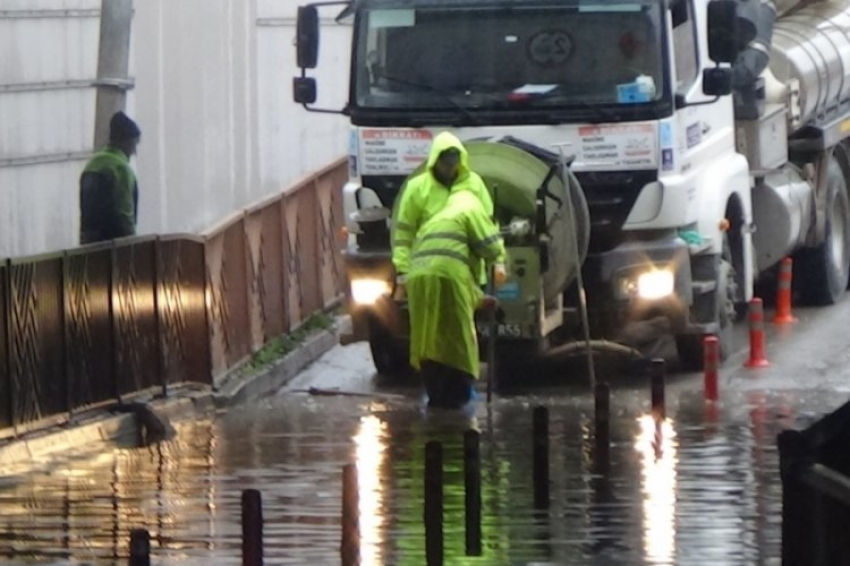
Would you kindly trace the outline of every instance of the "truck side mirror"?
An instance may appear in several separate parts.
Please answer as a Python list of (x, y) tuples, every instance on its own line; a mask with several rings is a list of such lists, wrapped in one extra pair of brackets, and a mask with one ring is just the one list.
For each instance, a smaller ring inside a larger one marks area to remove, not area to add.
[(312, 104), (316, 102), (317, 96), (317, 84), (315, 78), (309, 77), (295, 77), (293, 80), (293, 100), (299, 104)]
[(298, 7), (297, 17), (296, 40), (296, 45), (297, 65), (303, 69), (309, 68), (311, 69), (316, 68), (318, 61), (319, 37), (319, 22), (318, 9), (314, 6), (310, 5), (306, 6)]
[(732, 74), (730, 68), (709, 68), (703, 70), (703, 77), (702, 84), (704, 94), (717, 97), (727, 95), (732, 92)]
[(737, 7), (737, 0), (711, 0), (708, 4), (708, 14), (707, 21), (709, 58), (716, 63), (733, 63), (737, 58), (739, 51), (739, 21)]

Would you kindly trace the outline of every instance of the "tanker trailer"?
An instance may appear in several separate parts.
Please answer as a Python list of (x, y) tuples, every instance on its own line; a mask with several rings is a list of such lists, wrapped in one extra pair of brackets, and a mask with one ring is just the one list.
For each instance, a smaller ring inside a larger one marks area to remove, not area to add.
[[(588, 248), (590, 225), (588, 207), (577, 180), (559, 155), (514, 138), (506, 138), (466, 142), (471, 169), (481, 175), (493, 198), (496, 221), (501, 225), (507, 251), (508, 280), (495, 292), (499, 301), (494, 328), (496, 332), (497, 382), (504, 385), (517, 378), (518, 363), (526, 364), (555, 344), (557, 331), (579, 322), (564, 305), (564, 291), (575, 282)], [(361, 305), (355, 316), (368, 319), (370, 348), (379, 373), (386, 377), (402, 376), (407, 363), (408, 320), (405, 299), (394, 293), (386, 293), (372, 305)], [(362, 250), (345, 254), (353, 287), (359, 279), (373, 277), (378, 263), (375, 256), (363, 256)], [(357, 215), (361, 235), (375, 232), (374, 219), (379, 218), (386, 239), (389, 212), (385, 207), (362, 207)], [(489, 339), (490, 325), (481, 322), (478, 326), (481, 343)], [(404, 190), (404, 184), (395, 203), (394, 217)], [(423, 170), (421, 165), (410, 176), (415, 176)]]
[(736, 136), (738, 151), (747, 157), (753, 182), (753, 206), (755, 263), (757, 273), (773, 273), (779, 260), (792, 254), (795, 259), (795, 292), (807, 304), (833, 304), (842, 297), (850, 278), (850, 203), (847, 192), (850, 157), (847, 140), (850, 130), (850, 0), (831, 0), (813, 3), (785, 1), (778, 4), (762, 3), (756, 20), (757, 36), (740, 57), (734, 69)]

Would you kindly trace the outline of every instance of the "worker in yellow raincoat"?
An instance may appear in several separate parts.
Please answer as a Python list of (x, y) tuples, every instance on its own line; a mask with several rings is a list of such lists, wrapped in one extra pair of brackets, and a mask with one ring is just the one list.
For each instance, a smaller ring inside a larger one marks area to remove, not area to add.
[[(396, 270), (398, 286), (403, 286), (409, 270), (411, 247), (420, 227), (444, 207), (451, 193), (462, 189), (471, 192), (482, 204), (485, 214), (489, 217), (493, 216), (494, 206), (491, 196), (482, 178), (470, 169), (468, 152), (459, 139), (449, 132), (442, 132), (434, 138), (424, 170), (407, 181), (402, 193), (393, 223), (392, 252), (392, 261)], [(475, 266), (477, 280), (483, 285), (486, 281), (486, 273), (481, 262)], [(496, 269), (503, 275), (504, 258), (499, 258)]]
[[(479, 375), (479, 353), (474, 318), (476, 308), (496, 308), (495, 298), (483, 295), (477, 276), (477, 267), (483, 260), (489, 263), (505, 259), (505, 250), (501, 235), (480, 199), (472, 190), (455, 187), (442, 208), (418, 229), (411, 250), (406, 288), (410, 321), (410, 359), (412, 367), (421, 371), (431, 407), (460, 408), (469, 401), (473, 382)], [(496, 276), (497, 285), (504, 276)]]

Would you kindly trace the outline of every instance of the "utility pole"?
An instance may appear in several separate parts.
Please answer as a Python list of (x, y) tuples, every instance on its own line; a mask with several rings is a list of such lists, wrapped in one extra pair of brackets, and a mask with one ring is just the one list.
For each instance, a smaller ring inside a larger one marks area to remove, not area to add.
[(126, 91), (134, 86), (134, 81), (129, 78), (129, 58), (133, 11), (133, 0), (102, 0), (97, 79), (94, 85), (97, 89), (94, 140), (95, 151), (108, 143), (110, 118), (117, 111), (124, 110), (126, 101)]

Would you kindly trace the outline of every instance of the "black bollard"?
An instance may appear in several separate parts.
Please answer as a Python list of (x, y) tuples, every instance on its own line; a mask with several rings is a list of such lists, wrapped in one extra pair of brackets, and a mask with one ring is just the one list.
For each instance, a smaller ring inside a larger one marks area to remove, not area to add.
[(425, 493), (424, 510), (426, 553), (426, 565), (431, 566), (443, 566), (443, 463), (442, 444), (436, 440), (426, 443), (425, 450), (425, 468), (424, 489)]
[(534, 490), (534, 505), (536, 509), (547, 509), (549, 505), (549, 444), (548, 409), (542, 406), (534, 408), (533, 419), (533, 468)]
[(652, 359), (650, 366), (651, 391), (652, 414), (657, 422), (662, 421), (666, 418), (665, 401), (665, 383), (666, 369), (664, 359)]
[(360, 561), (359, 503), (358, 482), (356, 466), (352, 464), (344, 465), (343, 473), (342, 531), (341, 556), (343, 566), (356, 566)]
[(145, 529), (133, 529), (130, 533), (130, 551), (129, 566), (150, 566), (150, 533)]
[(595, 464), (597, 473), (604, 475), (609, 472), (610, 464), (610, 391), (609, 385), (605, 382), (597, 384), (595, 390)]
[(465, 497), (465, 547), (467, 556), (481, 556), (482, 552), (481, 511), (481, 474), (480, 451), (480, 434), (474, 430), (467, 430), (464, 435), (464, 463)]
[(261, 494), (257, 489), (247, 489), (242, 492), (242, 566), (263, 566), (263, 520)]

